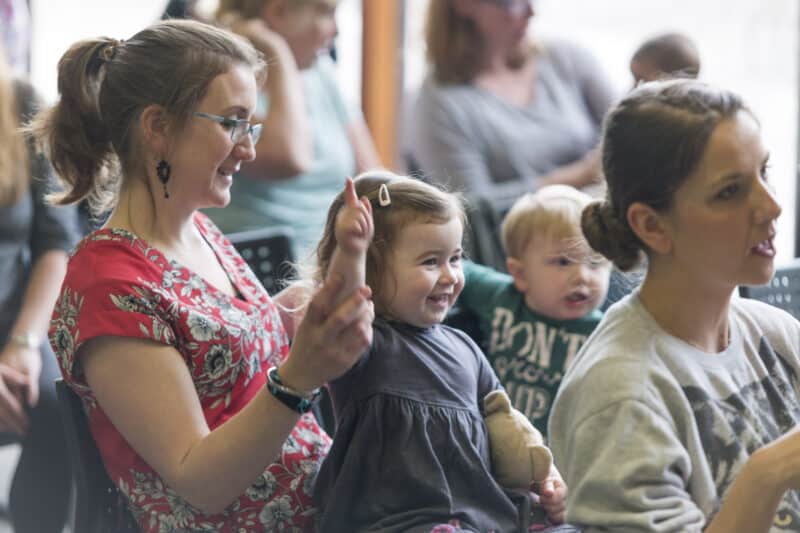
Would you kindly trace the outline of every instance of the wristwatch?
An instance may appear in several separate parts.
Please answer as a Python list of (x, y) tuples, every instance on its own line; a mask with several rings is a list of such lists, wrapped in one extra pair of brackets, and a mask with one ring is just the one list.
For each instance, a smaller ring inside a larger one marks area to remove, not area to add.
[(20, 347), (31, 349), (38, 349), (41, 344), (40, 338), (30, 332), (23, 332), (19, 333), (11, 334), (10, 339), (12, 343)]
[(299, 413), (303, 414), (309, 411), (312, 407), (314, 403), (319, 397), (321, 393), (319, 388), (312, 390), (310, 393), (304, 394), (285, 385), (278, 374), (277, 367), (272, 366), (267, 372), (267, 380), (266, 387), (273, 396), (282, 403), (291, 409)]

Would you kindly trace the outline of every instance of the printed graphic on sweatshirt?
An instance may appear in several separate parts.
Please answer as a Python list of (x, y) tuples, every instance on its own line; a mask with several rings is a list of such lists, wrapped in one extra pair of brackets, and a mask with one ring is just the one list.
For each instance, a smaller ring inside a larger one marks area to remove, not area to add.
[[(797, 399), (797, 383), (798, 377), (781, 356), (775, 352), (767, 340), (762, 338), (759, 349), (759, 354), (768, 371), (768, 376), (760, 381), (749, 384), (736, 393), (723, 400), (711, 399), (704, 390), (694, 386), (684, 387), (684, 391), (692, 406), (706, 455), (719, 495), (724, 495), (749, 456), (763, 445), (773, 441), (797, 425), (800, 420), (800, 404)], [(797, 491), (788, 491), (780, 504), (771, 532), (800, 532), (800, 498)]]
[(540, 431), (545, 432), (551, 405), (564, 374), (576, 354), (587, 338), (587, 334), (571, 331), (539, 321), (517, 320), (513, 312), (507, 308), (497, 307), (494, 312), (490, 335), (486, 352), (499, 379), (506, 389), (515, 408), (524, 413)]

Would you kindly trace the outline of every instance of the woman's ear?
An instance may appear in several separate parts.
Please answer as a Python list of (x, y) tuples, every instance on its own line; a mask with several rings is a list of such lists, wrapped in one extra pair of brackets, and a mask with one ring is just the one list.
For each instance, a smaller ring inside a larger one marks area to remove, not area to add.
[(142, 133), (142, 139), (145, 145), (153, 152), (157, 154), (165, 154), (168, 152), (169, 124), (165, 110), (162, 106), (151, 104), (144, 109), (140, 116), (140, 125)]
[(650, 206), (641, 202), (634, 202), (629, 207), (627, 211), (627, 220), (629, 225), (632, 230), (642, 242), (649, 249), (658, 254), (665, 255), (671, 251), (672, 247), (672, 240), (664, 219), (662, 214), (658, 212)]

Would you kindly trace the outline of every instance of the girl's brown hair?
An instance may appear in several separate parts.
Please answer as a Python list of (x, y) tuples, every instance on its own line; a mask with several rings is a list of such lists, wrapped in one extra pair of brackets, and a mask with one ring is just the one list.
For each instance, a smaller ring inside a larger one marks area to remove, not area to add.
[[(446, 192), (422, 181), (384, 171), (369, 171), (354, 179), (357, 197), (366, 197), (372, 204), (374, 231), (374, 237), (367, 252), (366, 283), (372, 289), (377, 314), (385, 313), (386, 303), (391, 299), (390, 295), (378, 294), (387, 276), (392, 275), (389, 263), (392, 250), (403, 228), (412, 223), (446, 223), (456, 217), (464, 224), (466, 220), (461, 198), (457, 194)], [(336, 247), (335, 230), (336, 217), (344, 204), (344, 196), (341, 192), (330, 205), (323, 236), (316, 250), (316, 269), (312, 276), (314, 285), (320, 286), (327, 275), (333, 253)], [(378, 197), (381, 185), (386, 185), (391, 201), (390, 205), (381, 206)]]
[(48, 110), (39, 114), (31, 129), (45, 150), (65, 186), (65, 192), (53, 200), (59, 204), (69, 204), (88, 198), (94, 213), (101, 213), (114, 206), (121, 183), (121, 176), (141, 169), (143, 164), (137, 125), (141, 112), (149, 105), (160, 105), (169, 114), (171, 131), (180, 132), (193, 111), (206, 94), (211, 81), (238, 64), (249, 65), (257, 77), (264, 75), (264, 64), (260, 55), (247, 41), (224, 30), (194, 21), (169, 20), (157, 23), (124, 42), (105, 37), (77, 42), (61, 58), (58, 65), (59, 102)]
[(24, 138), (20, 131), (20, 106), (15, 93), (15, 86), (10, 69), (5, 59), (4, 51), (0, 48), (0, 206), (9, 206), (16, 202), (27, 189), (30, 179), (27, 150)]
[(646, 248), (627, 223), (628, 208), (635, 202), (641, 202), (663, 213), (672, 207), (675, 192), (698, 165), (714, 130), (721, 121), (731, 118), (739, 111), (750, 112), (739, 97), (734, 93), (692, 80), (674, 80), (647, 83), (634, 90), (606, 116), (602, 141), (603, 170), (608, 185), (606, 200), (595, 202), (585, 208), (582, 215), (582, 230), (591, 247), (609, 259), (623, 272), (637, 266)]

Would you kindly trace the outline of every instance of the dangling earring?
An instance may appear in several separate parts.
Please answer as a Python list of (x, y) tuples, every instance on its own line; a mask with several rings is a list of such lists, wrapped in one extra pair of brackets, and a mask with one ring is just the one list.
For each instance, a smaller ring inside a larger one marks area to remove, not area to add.
[(164, 191), (164, 198), (169, 198), (169, 194), (167, 188), (167, 182), (169, 181), (171, 174), (171, 168), (168, 162), (162, 159), (157, 165), (156, 170), (157, 176), (159, 180), (162, 183)]

